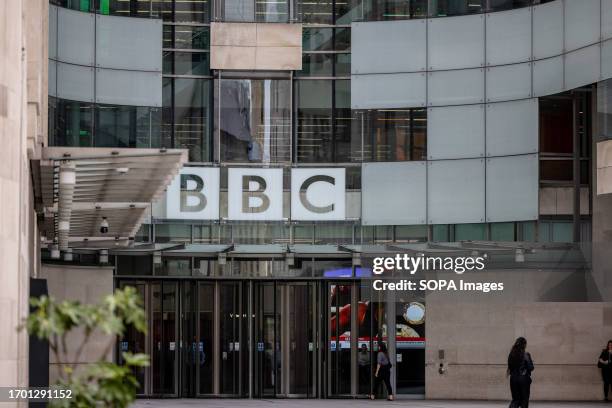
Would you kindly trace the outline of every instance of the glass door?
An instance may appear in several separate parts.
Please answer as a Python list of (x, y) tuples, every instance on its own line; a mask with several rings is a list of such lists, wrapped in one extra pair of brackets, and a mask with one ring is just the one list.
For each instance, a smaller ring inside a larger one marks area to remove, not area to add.
[(201, 282), (198, 286), (198, 302), (197, 325), (197, 356), (193, 356), (197, 361), (197, 381), (198, 394), (203, 395), (214, 393), (213, 385), (214, 367), (213, 350), (214, 328), (214, 303), (215, 284)]
[(272, 282), (259, 282), (254, 284), (253, 296), (254, 304), (253, 310), (254, 324), (254, 353), (253, 362), (254, 366), (253, 383), (253, 393), (256, 398), (272, 397), (280, 392), (280, 382), (279, 378), (281, 358), (280, 347), (281, 343), (280, 332), (280, 314), (277, 310), (277, 299), (276, 284)]
[(158, 282), (150, 285), (151, 298), (152, 327), (151, 333), (152, 347), (151, 359), (152, 383), (152, 395), (177, 396), (177, 375), (178, 371), (177, 346), (178, 329), (177, 322), (177, 282)]
[(329, 282), (327, 286), (327, 342), (328, 346), (327, 353), (327, 396), (346, 396), (352, 394), (353, 375), (352, 362), (352, 329), (354, 302), (353, 283)]

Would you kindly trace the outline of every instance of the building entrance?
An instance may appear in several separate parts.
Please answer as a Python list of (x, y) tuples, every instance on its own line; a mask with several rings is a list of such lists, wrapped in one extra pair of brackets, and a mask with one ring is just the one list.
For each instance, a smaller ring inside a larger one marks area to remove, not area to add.
[(151, 356), (151, 366), (135, 373), (141, 385), (141, 396), (184, 397), (319, 398), (364, 396), (377, 391), (373, 387), (377, 353), (380, 342), (386, 342), (391, 356), (395, 356), (393, 379), (397, 394), (423, 395), (425, 366), (424, 301), (413, 296), (387, 299), (372, 289), (369, 281), (291, 280), (225, 280), (161, 279), (144, 280), (122, 279), (117, 282), (118, 287), (135, 286), (143, 298), (148, 322), (147, 336), (129, 329), (118, 344), (118, 351), (145, 352)]

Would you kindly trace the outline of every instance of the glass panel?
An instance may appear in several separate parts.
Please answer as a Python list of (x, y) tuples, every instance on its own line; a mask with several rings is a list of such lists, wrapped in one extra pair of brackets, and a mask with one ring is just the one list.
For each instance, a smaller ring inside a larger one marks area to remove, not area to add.
[(447, 242), (451, 241), (450, 238), (450, 226), (446, 224), (442, 224), (438, 225), (433, 225), (432, 228), (433, 241), (436, 242)]
[(364, 121), (364, 155), (371, 161), (397, 161), (424, 160), (426, 156), (426, 145), (427, 111), (423, 109), (381, 109), (363, 111)]
[(107, 15), (115, 15), (129, 17), (136, 17), (149, 18), (150, 14), (151, 6), (150, 0), (97, 0), (98, 6), (97, 10), (100, 14)]
[(344, 278), (353, 276), (352, 265), (352, 259), (333, 259), (331, 260), (316, 260), (313, 265), (313, 273), (315, 277), (334, 278)]
[(486, 240), (486, 224), (456, 224), (455, 227), (455, 241), (472, 240)]
[[(486, 105), (486, 138), (487, 156), (503, 156), (530, 153), (534, 153), (538, 151), (538, 103), (537, 99), (528, 99), (528, 100), (490, 104)], [(544, 124), (540, 121), (540, 129)]]
[(329, 388), (328, 391), (330, 395), (337, 395), (350, 394), (351, 390), (351, 318), (352, 285), (330, 284), (328, 288), (329, 314), (329, 334), (328, 341), (329, 347), (328, 384)]
[(185, 49), (197, 49), (208, 50), (210, 47), (210, 31), (209, 27), (195, 26), (187, 26), (182, 25), (178, 26), (164, 26), (164, 31), (168, 27), (172, 27), (175, 35), (173, 36), (174, 42), (170, 45), (166, 45), (166, 39), (164, 39), (164, 47), (168, 48)]
[(209, 4), (208, 0), (195, 0), (183, 1), (179, 0), (171, 2), (163, 0), (164, 3), (168, 3), (171, 8), (173, 4), (175, 9), (174, 17), (174, 21), (181, 22), (208, 22), (210, 18), (209, 8)]
[(327, 243), (332, 244), (353, 244), (353, 225), (339, 224), (335, 225), (325, 224), (317, 224), (315, 227), (316, 238), (315, 236), (315, 244), (323, 244)]
[(508, 10), (516, 8), (525, 7), (531, 5), (532, 1), (530, 0), (489, 0), (489, 11), (497, 11)]
[(49, 143), (52, 146), (87, 147), (93, 146), (92, 128), (93, 122), (93, 105), (89, 103), (68, 101), (68, 100), (57, 99), (55, 125), (55, 129), (51, 130), (52, 137)]
[(315, 352), (312, 326), (313, 318), (313, 309), (311, 291), (311, 284), (290, 284), (286, 286), (287, 291), (288, 315), (285, 321), (288, 323), (289, 341), (285, 346), (290, 345), (289, 350), (290, 368), (288, 393), (308, 396), (312, 396), (313, 392), (313, 373)]
[(176, 337), (176, 284), (170, 283), (158, 284), (151, 284), (152, 301), (153, 329), (152, 337), (153, 343), (152, 363), (153, 381), (153, 394), (175, 394), (175, 371), (177, 347)]
[(201, 79), (178, 78), (174, 80), (174, 148), (185, 148), (189, 149), (189, 161), (196, 162), (205, 162), (209, 161), (210, 155), (209, 131), (210, 117), (210, 81)]
[(186, 258), (162, 257), (162, 264), (154, 264), (154, 274), (157, 276), (189, 276), (192, 274), (191, 267), (191, 258)]
[(257, 283), (254, 289), (255, 336), (256, 350), (254, 357), (255, 373), (253, 377), (254, 383), (254, 393), (256, 397), (274, 396), (276, 391), (276, 385), (280, 377), (278, 376), (277, 369), (280, 362), (280, 333), (277, 333), (277, 324), (281, 317), (277, 314), (275, 288), (274, 283)]
[(341, 77), (344, 76), (350, 76), (351, 72), (351, 54), (335, 54), (335, 76)]
[(519, 231), (520, 235), (518, 241), (535, 242), (535, 238), (536, 222), (520, 222), (519, 225)]
[(426, 242), (428, 235), (428, 230), (427, 225), (417, 225), (411, 226), (405, 225), (407, 226), (395, 226), (395, 242)]
[(335, 35), (334, 44), (334, 49), (337, 51), (350, 50), (351, 38), (351, 32), (350, 28), (346, 27), (340, 28), (334, 28)]
[(296, 76), (310, 76), (331, 77), (333, 74), (334, 54), (303, 54), (302, 59), (302, 70), (296, 72)]
[(571, 159), (566, 160), (540, 160), (540, 181), (573, 181), (573, 164)]
[(135, 236), (135, 242), (150, 242), (151, 240), (150, 229), (151, 225), (149, 224), (142, 224)]
[(395, 306), (396, 357), (395, 361), (396, 389), (396, 394), (410, 394), (425, 395), (425, 347), (426, 315), (424, 294), (407, 291), (396, 292), (397, 299)]
[(233, 231), (232, 234), (234, 243), (247, 244), (285, 243), (289, 241), (289, 226), (282, 224), (260, 223), (251, 223), (247, 224), (232, 224)]
[(339, 163), (344, 162), (361, 161), (361, 139), (357, 133), (353, 139), (351, 131), (353, 124), (354, 117), (353, 117), (350, 105), (350, 80), (334, 80), (334, 92), (335, 96), (334, 105), (334, 162)]
[(302, 23), (311, 24), (333, 24), (333, 9), (332, 11), (333, 2), (326, 0), (300, 0), (298, 6), (300, 19)]
[(540, 151), (543, 153), (562, 153), (571, 154), (573, 151), (573, 138), (572, 134), (573, 124), (572, 101), (569, 97), (565, 98), (561, 97), (543, 97), (539, 99), (539, 129)]
[(219, 335), (220, 337), (220, 346), (221, 354), (219, 371), (220, 387), (221, 394), (235, 395), (239, 393), (239, 372), (240, 353), (239, 328), (241, 317), (239, 297), (239, 283), (220, 283), (219, 309), (220, 329)]
[(256, 21), (259, 22), (279, 23), (288, 22), (288, 12), (289, 6), (287, 0), (255, 0), (256, 14)]
[(431, 10), (433, 16), (448, 16), (478, 13), (484, 12), (485, 4), (485, 0), (433, 0)]
[(198, 363), (199, 377), (198, 390), (199, 394), (211, 394), (213, 391), (213, 324), (214, 302), (214, 284), (208, 284), (200, 283), (199, 290), (199, 306), (198, 317), (199, 321), (198, 326), (199, 330), (198, 337), (198, 348), (197, 353), (198, 357), (197, 361)]
[(155, 224), (155, 243), (179, 242), (183, 242), (187, 243), (191, 242), (191, 225), (185, 224)]
[(334, 45), (333, 28), (320, 28), (304, 27), (302, 36), (303, 52), (312, 51), (330, 51), (334, 50)]
[(295, 244), (304, 243), (309, 244), (313, 243), (314, 235), (314, 225), (294, 225), (293, 227), (294, 231), (293, 238)]
[(219, 243), (219, 225), (193, 225), (193, 243)]
[(559, 242), (566, 243), (573, 242), (573, 222), (568, 222), (559, 221), (555, 222), (551, 222), (550, 224), (552, 228), (552, 242)]
[(514, 223), (491, 223), (490, 226), (490, 241), (515, 241), (515, 232)]
[(333, 138), (332, 133), (332, 80), (316, 80), (312, 81), (296, 81), (297, 121), (297, 162), (332, 162), (333, 147), (331, 146)]
[(105, 105), (99, 104), (95, 106), (96, 117), (95, 126), (95, 147), (130, 147), (143, 148), (160, 147), (161, 115), (161, 108), (156, 108), (113, 105)]
[[(177, 75), (200, 75), (205, 76), (210, 74), (209, 67), (209, 53), (189, 52), (164, 52), (164, 73), (173, 73)], [(168, 72), (171, 68), (172, 66), (173, 72)]]
[(247, 79), (229, 80), (223, 79), (221, 83), (220, 108), (221, 156), (222, 161), (271, 163), (278, 162), (286, 162), (290, 160), (291, 131), (290, 126), (291, 121), (290, 80), (251, 80)]
[(117, 261), (116, 273), (119, 275), (151, 275), (153, 271), (152, 270), (152, 256), (135, 256), (121, 255), (116, 257)]
[(427, 15), (427, 0), (365, 0), (363, 6), (365, 13), (364, 20), (369, 21), (392, 20), (403, 20), (415, 18), (425, 18)]

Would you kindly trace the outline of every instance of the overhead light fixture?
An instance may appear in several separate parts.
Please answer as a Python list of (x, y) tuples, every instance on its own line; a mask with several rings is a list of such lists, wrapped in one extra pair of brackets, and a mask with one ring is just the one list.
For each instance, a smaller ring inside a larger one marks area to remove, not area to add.
[(107, 219), (106, 217), (102, 217), (102, 220), (100, 224), (100, 232), (101, 234), (105, 234), (108, 233), (109, 228), (109, 224)]
[(289, 266), (294, 266), (295, 264), (295, 254), (290, 252), (286, 254), (286, 259), (285, 257), (286, 265)]
[(64, 261), (71, 262), (73, 261), (73, 252), (72, 248), (69, 248), (64, 251)]
[(104, 249), (99, 251), (99, 263), (102, 264), (108, 264), (109, 261), (108, 250)]
[(227, 255), (224, 253), (219, 253), (218, 256), (218, 264), (221, 265), (226, 265), (227, 261)]
[(159, 265), (162, 263), (162, 259), (161, 252), (159, 251), (157, 251), (153, 253), (153, 264), (158, 265)]
[(59, 246), (56, 244), (52, 244), (50, 247), (50, 253), (51, 259), (60, 259), (60, 253)]
[(525, 257), (524, 250), (521, 248), (517, 248), (515, 251), (515, 262), (520, 263), (526, 262), (525, 261)]

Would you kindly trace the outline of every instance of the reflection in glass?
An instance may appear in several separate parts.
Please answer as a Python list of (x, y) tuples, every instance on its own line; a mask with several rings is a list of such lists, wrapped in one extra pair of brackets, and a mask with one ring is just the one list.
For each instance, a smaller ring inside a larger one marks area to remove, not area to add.
[(48, 131), (52, 134), (48, 143), (52, 146), (89, 147), (93, 146), (93, 135), (92, 131), (93, 119), (93, 105), (89, 103), (72, 101), (59, 99), (55, 99), (55, 128)]
[(332, 162), (333, 149), (331, 145), (333, 140), (332, 127), (332, 80), (311, 80), (307, 81), (296, 81), (297, 121), (297, 162)]
[(114, 105), (107, 105), (97, 104), (95, 107), (96, 114), (94, 143), (96, 147), (130, 147), (143, 148), (160, 147), (161, 108), (157, 108)]
[(329, 284), (328, 289), (328, 293), (329, 311), (328, 309), (329, 323), (328, 352), (329, 358), (328, 373), (329, 377), (328, 386), (328, 391), (329, 395), (337, 395), (350, 394), (351, 389), (351, 320), (352, 285)]
[(155, 234), (155, 243), (180, 242), (188, 243), (191, 242), (191, 225), (187, 224), (155, 224), (154, 228)]
[(403, 20), (417, 18), (425, 18), (427, 15), (427, 0), (364, 0), (364, 6), (363, 4), (364, 13), (363, 20), (370, 21), (397, 20)]
[(214, 284), (199, 283), (199, 310), (198, 314), (199, 324), (198, 342), (197, 349), (192, 351), (197, 357), (199, 373), (199, 379), (198, 390), (199, 394), (211, 394), (213, 391), (213, 323), (214, 303)]
[(204, 23), (209, 21), (210, 17), (210, 8), (208, 0), (202, 0), (176, 1), (172, 2), (159, 0), (163, 3), (169, 3), (170, 7), (174, 6), (174, 21), (179, 22), (195, 22)]
[(332, 8), (333, 2), (326, 0), (302, 0), (298, 2), (299, 15), (301, 23), (310, 24), (333, 24), (333, 10)]
[(530, 0), (488, 0), (489, 2), (488, 7), (489, 11), (500, 11), (507, 10), (524, 7), (531, 5), (532, 1)]
[[(398, 161), (425, 160), (426, 152), (427, 111), (423, 109), (382, 109), (376, 110), (359, 111), (357, 118), (363, 118), (364, 161)], [(355, 126), (362, 126), (361, 122), (355, 121)]]
[(304, 52), (311, 51), (334, 51), (334, 45), (333, 28), (327, 28), (303, 27), (302, 39), (303, 49)]
[(175, 78), (174, 83), (174, 148), (184, 148), (189, 149), (189, 160), (195, 162), (204, 162), (209, 161), (210, 150), (209, 145), (210, 103), (210, 81), (205, 79), (181, 78)]
[(162, 264), (154, 264), (154, 274), (157, 276), (191, 276), (191, 258), (185, 258), (162, 257)]
[(174, 31), (173, 43), (167, 46), (165, 41), (163, 46), (167, 48), (186, 49), (195, 49), (208, 50), (210, 46), (210, 27), (177, 25), (178, 26), (163, 26), (166, 31), (166, 27)]
[(221, 157), (223, 161), (267, 163), (286, 162), (290, 161), (291, 131), (290, 126), (291, 122), (290, 81), (286, 80), (258, 79), (222, 79), (220, 93), (220, 123)]
[(296, 72), (296, 76), (308, 76), (331, 77), (333, 73), (334, 54), (328, 54), (318, 53), (316, 54), (303, 54), (302, 59), (302, 69)]
[(480, 13), (485, 11), (485, 0), (433, 0), (431, 8), (431, 14), (434, 16), (447, 16)]
[(288, 22), (288, 12), (289, 6), (287, 0), (255, 0), (256, 12), (256, 22), (282, 23)]

